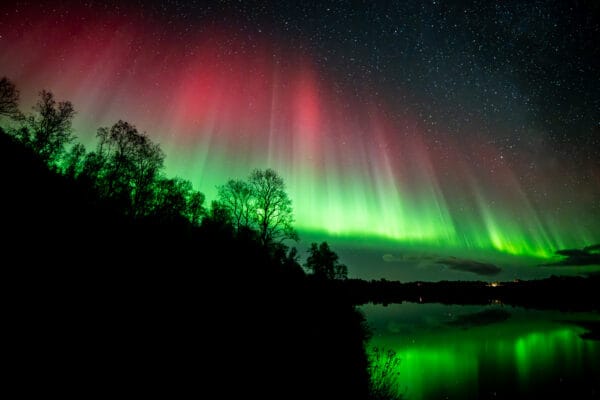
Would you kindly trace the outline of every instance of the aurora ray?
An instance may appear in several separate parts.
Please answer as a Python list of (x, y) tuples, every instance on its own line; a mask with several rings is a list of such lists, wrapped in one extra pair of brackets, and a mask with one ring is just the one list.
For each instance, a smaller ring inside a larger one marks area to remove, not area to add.
[(39, 89), (50, 89), (61, 99), (72, 100), (78, 112), (76, 129), (81, 141), (93, 146), (95, 129), (124, 119), (132, 122), (162, 145), (167, 154), (167, 172), (190, 180), (212, 200), (216, 194), (215, 187), (232, 177), (245, 177), (252, 168), (272, 167), (284, 177), (294, 206), (298, 230), (344, 237), (364, 237), (369, 241), (386, 240), (416, 246), (432, 246), (439, 249), (485, 250), (547, 258), (557, 249), (592, 244), (600, 238), (597, 207), (600, 170), (597, 163), (588, 164), (585, 173), (594, 178), (572, 185), (573, 171), (558, 162), (542, 170), (531, 170), (528, 149), (507, 154), (483, 133), (477, 120), (461, 129), (459, 136), (446, 134), (444, 124), (433, 125), (407, 101), (383, 97), (367, 82), (351, 87), (320, 66), (308, 50), (285, 48), (285, 44), (259, 32), (247, 37), (232, 34), (224, 25), (208, 24), (195, 31), (171, 33), (164, 30), (159, 20), (134, 18), (83, 8), (57, 9), (51, 14), (33, 8), (22, 11), (28, 19), (7, 18), (0, 28), (0, 71), (13, 79), (23, 94), (23, 109), (28, 111)]

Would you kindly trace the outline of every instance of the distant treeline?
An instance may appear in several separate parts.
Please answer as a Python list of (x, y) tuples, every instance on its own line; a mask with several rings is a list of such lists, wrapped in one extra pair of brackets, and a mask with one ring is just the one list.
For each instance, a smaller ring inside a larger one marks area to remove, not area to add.
[(598, 293), (600, 286), (600, 275), (593, 274), (588, 277), (553, 276), (547, 279), (531, 280), (517, 280), (505, 282), (461, 281), (417, 282), (402, 283), (397, 281), (377, 280), (368, 281), (356, 279), (349, 279), (342, 282), (330, 282), (355, 304), (387, 304), (408, 302), (419, 303), (432, 303), (474, 305), (507, 305), (538, 309), (551, 309), (569, 311), (600, 311), (600, 297)]

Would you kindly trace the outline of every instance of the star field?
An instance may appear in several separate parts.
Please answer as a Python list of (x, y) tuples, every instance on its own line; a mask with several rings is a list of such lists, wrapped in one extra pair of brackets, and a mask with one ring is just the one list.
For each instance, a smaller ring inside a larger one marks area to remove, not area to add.
[(229, 177), (244, 176), (251, 168), (271, 166), (281, 172), (287, 182), (300, 231), (389, 239), (408, 246), (430, 245), (444, 249), (492, 250), (515, 255), (550, 256), (557, 248), (580, 247), (597, 242), (600, 235), (600, 100), (599, 7), (593, 1), (461, 2), (428, 1), (378, 2), (145, 2), (88, 2), (84, 3), (12, 2), (2, 11), (5, 22), (0, 28), (0, 72), (14, 80), (30, 105), (39, 89), (46, 88), (73, 102), (79, 113), (76, 125), (82, 142), (92, 145), (95, 129), (121, 118), (134, 122), (165, 147), (169, 172), (189, 179), (211, 199), (215, 187)]

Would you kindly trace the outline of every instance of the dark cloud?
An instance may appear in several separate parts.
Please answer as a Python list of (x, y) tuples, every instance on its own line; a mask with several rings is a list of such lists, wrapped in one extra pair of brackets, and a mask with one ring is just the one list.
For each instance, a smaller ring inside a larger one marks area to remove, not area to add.
[(438, 255), (425, 253), (421, 254), (405, 254), (393, 255), (388, 253), (383, 255), (383, 261), (390, 263), (413, 263), (422, 264), (425, 266), (431, 266), (434, 264), (439, 264), (444, 265), (450, 269), (460, 271), (470, 272), (478, 275), (489, 276), (498, 274), (502, 269), (493, 264), (480, 262), (468, 259), (453, 257), (442, 257)]
[(600, 265), (600, 243), (595, 245), (588, 246), (581, 249), (568, 249), (556, 250), (556, 254), (565, 257), (561, 260), (556, 262), (543, 264), (540, 266), (575, 266), (596, 265)]
[(451, 269), (456, 270), (474, 273), (480, 275), (486, 276), (495, 275), (499, 273), (501, 269), (495, 265), (490, 263), (484, 263), (472, 260), (467, 259), (463, 259), (452, 257), (445, 258), (437, 259), (436, 263), (445, 265)]

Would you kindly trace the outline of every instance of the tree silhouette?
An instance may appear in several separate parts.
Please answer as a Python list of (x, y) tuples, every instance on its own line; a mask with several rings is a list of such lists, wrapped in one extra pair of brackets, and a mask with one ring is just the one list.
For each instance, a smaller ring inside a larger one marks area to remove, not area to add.
[(347, 279), (347, 268), (345, 265), (338, 262), (339, 258), (335, 252), (331, 250), (327, 242), (323, 242), (319, 245), (313, 242), (308, 251), (310, 255), (307, 259), (305, 265), (308, 270), (311, 271), (316, 278), (329, 280), (338, 279)]
[(294, 221), (291, 201), (286, 193), (283, 179), (272, 169), (261, 170), (255, 169), (249, 176), (248, 181), (236, 180), (230, 180), (224, 185), (218, 187), (218, 207), (225, 212), (235, 231), (239, 233), (254, 229), (258, 234), (260, 243), (264, 245), (271, 245), (281, 242), (286, 239), (298, 240), (298, 236), (292, 225)]
[(207, 231), (214, 233), (216, 232), (229, 234), (233, 232), (233, 226), (231, 223), (231, 217), (229, 211), (217, 200), (213, 200), (208, 210), (202, 219), (201, 226)]
[(255, 216), (256, 212), (255, 207), (255, 199), (252, 186), (247, 182), (240, 180), (235, 180), (231, 179), (224, 185), (218, 187), (218, 194), (219, 202), (223, 208), (227, 210), (229, 216), (232, 224), (235, 230), (239, 231), (244, 228), (251, 228), (255, 220)]
[(135, 126), (120, 120), (110, 128), (99, 128), (97, 134), (99, 140), (94, 157), (88, 157), (89, 170), (96, 175), (100, 182), (99, 186), (104, 192), (104, 196), (129, 205), (129, 213), (136, 216), (146, 215), (149, 211), (153, 195), (155, 182), (164, 166), (164, 154), (158, 144), (154, 144), (144, 133), (140, 134)]
[(283, 179), (272, 169), (261, 170), (255, 169), (250, 176), (249, 181), (255, 201), (254, 205), (255, 211), (254, 216), (258, 230), (261, 243), (264, 245), (274, 242), (280, 242), (286, 239), (298, 240), (298, 236), (292, 225), (294, 221), (293, 217), (292, 204), (285, 190), (285, 185)]
[(3, 77), (0, 81), (0, 116), (4, 116), (13, 119), (20, 119), (22, 116), (18, 108), (20, 94), (16, 87), (7, 77)]
[(90, 186), (96, 189), (99, 194), (105, 195), (107, 191), (103, 186), (106, 183), (102, 176), (101, 172), (105, 172), (104, 167), (107, 163), (106, 154), (99, 152), (97, 147), (96, 151), (89, 152), (84, 156), (82, 169), (77, 178), (85, 182)]
[(155, 195), (156, 193), (155, 205), (153, 213), (161, 219), (171, 221), (183, 217), (187, 207), (187, 200), (188, 192), (191, 191), (191, 182), (177, 178), (172, 178), (170, 179), (161, 179), (157, 181)]
[(206, 211), (204, 207), (205, 195), (198, 191), (194, 191), (189, 194), (187, 201), (187, 205), (185, 215), (190, 221), (192, 224), (196, 225), (200, 224), (202, 217), (206, 215)]
[(73, 178), (77, 178), (83, 171), (85, 166), (86, 154), (86, 150), (84, 145), (80, 143), (76, 143), (67, 153), (63, 160), (64, 172), (65, 174)]
[(137, 150), (133, 153), (133, 159), (132, 184), (133, 192), (132, 205), (136, 215), (145, 215), (148, 211), (153, 194), (153, 185), (160, 172), (164, 167), (164, 154), (158, 144), (152, 143), (146, 135), (142, 134), (137, 137), (135, 149)]
[(161, 179), (157, 181), (155, 194), (156, 196), (154, 209), (153, 213), (161, 219), (169, 221), (173, 221), (179, 218), (186, 218), (195, 225), (199, 223), (201, 217), (204, 213), (203, 203), (205, 198), (203, 194), (193, 190), (191, 182), (178, 178), (173, 178), (169, 179)]
[(39, 93), (39, 99), (33, 108), (37, 113), (28, 117), (26, 121), (27, 133), (28, 137), (24, 141), (29, 143), (45, 162), (52, 164), (56, 164), (65, 151), (65, 145), (71, 142), (74, 138), (72, 131), (72, 120), (75, 114), (73, 106), (71, 102), (67, 101), (57, 103), (52, 92), (44, 90)]
[(297, 278), (306, 276), (299, 261), (299, 256), (297, 248), (293, 247), (289, 248), (282, 243), (276, 243), (272, 245), (272, 253), (273, 257), (282, 267), (284, 272), (291, 274)]

